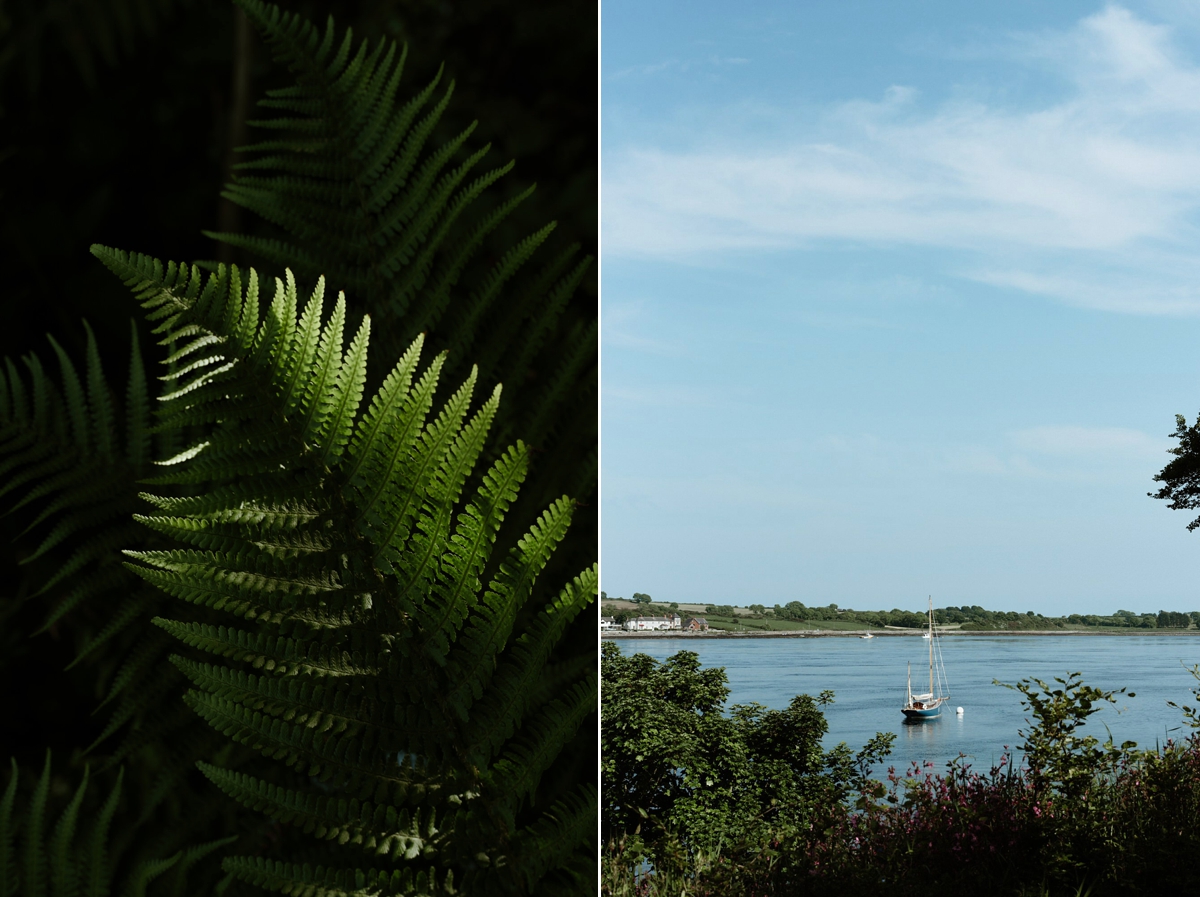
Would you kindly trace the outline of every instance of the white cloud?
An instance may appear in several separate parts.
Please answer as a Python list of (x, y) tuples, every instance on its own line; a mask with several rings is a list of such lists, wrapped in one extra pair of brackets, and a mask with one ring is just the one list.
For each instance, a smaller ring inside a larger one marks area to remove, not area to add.
[[(831, 242), (905, 244), (954, 250), (958, 274), (1087, 306), (1134, 313), (1200, 313), (1200, 280), (1192, 255), (1200, 212), (1200, 66), (1177, 50), (1168, 27), (1146, 22), (1122, 7), (1110, 6), (1063, 34), (1025, 38), (1020, 44), (1024, 65), (1054, 66), (1070, 86), (1065, 97), (1036, 109), (1015, 110), (961, 100), (923, 111), (912, 88), (890, 85), (879, 102), (850, 101), (824, 113), (802, 136), (748, 146), (717, 136), (698, 149), (674, 150), (645, 146), (605, 151), (603, 251), (615, 255), (650, 255), (702, 260), (705, 254), (750, 249), (802, 249)], [(778, 120), (787, 122), (790, 112), (777, 109)]]
[(658, 62), (631, 66), (619, 70), (608, 76), (608, 80), (617, 81), (633, 77), (646, 77), (669, 71), (688, 72), (713, 66), (718, 67), (730, 65), (748, 65), (752, 60), (742, 57), (723, 57), (716, 55), (710, 55), (702, 59), (684, 59), (672, 58)]
[(655, 384), (632, 386), (619, 386), (606, 383), (602, 392), (602, 404), (608, 414), (613, 406), (647, 406), (671, 409), (688, 408), (719, 408), (728, 403), (728, 397), (724, 394), (718, 394), (712, 390), (697, 387)]
[(611, 80), (618, 80), (633, 76), (648, 76), (668, 69), (679, 64), (678, 60), (670, 59), (656, 63), (631, 66), (613, 73), (610, 77)]
[(678, 357), (684, 353), (676, 343), (647, 334), (655, 329), (647, 324), (644, 306), (640, 303), (622, 303), (610, 302), (605, 304), (602, 313), (602, 343), (607, 348), (622, 348), (668, 357)]
[(1058, 259), (1056, 267), (1052, 261), (1031, 262), (1026, 269), (992, 267), (971, 269), (960, 272), (965, 277), (1002, 287), (1008, 287), (1057, 299), (1072, 305), (1114, 312), (1159, 315), (1194, 315), (1200, 312), (1200, 267), (1192, 258), (1181, 257), (1173, 259), (1162, 259), (1162, 268), (1145, 261), (1143, 269), (1131, 263), (1116, 271), (1105, 270), (1101, 265), (1088, 265), (1086, 259)]
[(1049, 425), (1021, 429), (1009, 433), (994, 446), (960, 446), (948, 452), (946, 459), (949, 469), (1002, 478), (1067, 482), (1112, 482), (1114, 470), (1141, 480), (1167, 460), (1168, 440), (1129, 428), (1068, 425)]
[(1134, 429), (1111, 427), (1055, 426), (1041, 426), (1017, 431), (1011, 437), (1014, 447), (1034, 454), (1078, 458), (1089, 457), (1126, 458), (1162, 454), (1169, 446), (1165, 440)]

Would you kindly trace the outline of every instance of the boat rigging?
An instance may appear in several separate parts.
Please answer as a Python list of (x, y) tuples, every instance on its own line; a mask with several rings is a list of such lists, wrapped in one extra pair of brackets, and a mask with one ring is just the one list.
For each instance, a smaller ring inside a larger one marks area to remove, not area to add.
[(908, 666), (907, 700), (901, 711), (908, 720), (927, 720), (937, 718), (940, 714), (942, 705), (947, 702), (950, 696), (941, 653), (940, 639), (935, 631), (932, 599), (930, 595), (928, 613), (928, 632), (923, 636), (929, 641), (929, 689), (927, 693), (914, 694), (912, 688), (911, 661)]

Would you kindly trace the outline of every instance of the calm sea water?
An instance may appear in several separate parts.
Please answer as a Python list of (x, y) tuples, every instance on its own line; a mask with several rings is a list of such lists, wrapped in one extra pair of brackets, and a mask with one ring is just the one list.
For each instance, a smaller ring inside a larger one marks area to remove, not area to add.
[[(885, 774), (887, 764), (902, 772), (913, 762), (932, 761), (939, 770), (962, 752), (980, 772), (999, 761), (1007, 746), (1014, 749), (1022, 742), (1017, 731), (1027, 726), (1020, 693), (993, 684), (993, 680), (1012, 683), (1031, 676), (1047, 681), (1079, 670), (1087, 684), (1106, 689), (1126, 688), (1137, 696), (1123, 696), (1093, 716), (1084, 730), (1104, 740), (1110, 731), (1116, 744), (1129, 739), (1144, 747), (1186, 735), (1181, 712), (1166, 705), (1168, 700), (1195, 705), (1190, 689), (1197, 683), (1183, 665), (1200, 664), (1200, 636), (949, 636), (940, 640), (951, 693), (950, 707), (937, 721), (905, 725), (900, 709), (905, 699), (906, 665), (912, 661), (915, 689), (928, 673), (927, 641), (914, 637), (879, 637), (870, 640), (848, 637), (690, 640), (686, 639), (617, 639), (623, 653), (645, 653), (661, 661), (683, 649), (697, 652), (704, 667), (725, 667), (731, 691), (728, 704), (756, 702), (783, 710), (794, 695), (833, 689), (836, 702), (825, 709), (829, 727), (826, 748), (842, 741), (857, 750), (878, 730), (897, 733), (892, 755), (876, 774)], [(960, 717), (953, 710), (959, 705), (965, 710)]]

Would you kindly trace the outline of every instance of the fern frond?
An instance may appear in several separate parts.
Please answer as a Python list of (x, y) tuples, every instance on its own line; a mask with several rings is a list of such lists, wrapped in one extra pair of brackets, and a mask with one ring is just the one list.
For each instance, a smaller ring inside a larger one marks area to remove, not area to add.
[(521, 240), (504, 254), (494, 268), (485, 275), (479, 288), (472, 293), (468, 300), (458, 305), (459, 319), (452, 328), (454, 337), (450, 345), (450, 351), (456, 353), (464, 352), (473, 347), (474, 341), (481, 328), (482, 321), (503, 287), (547, 239), (556, 226), (552, 222)]
[(376, 897), (380, 895), (411, 895), (415, 897), (435, 897), (454, 893), (452, 872), (439, 874), (435, 868), (406, 869), (393, 871), (373, 869), (336, 869), (318, 865), (285, 863), (261, 858), (237, 857), (224, 860), (223, 868), (242, 880), (266, 889), (286, 894), (300, 894), (315, 897)]
[(251, 809), (296, 826), (318, 838), (344, 844), (349, 843), (373, 854), (393, 859), (412, 860), (424, 854), (435, 854), (439, 848), (444, 821), (439, 828), (431, 811), (422, 816), (421, 808), (412, 810), (350, 798), (325, 796), (283, 788), (247, 775), (237, 773), (200, 763), (200, 770), (226, 794)]
[(506, 748), (501, 758), (493, 764), (493, 771), (500, 793), (504, 795), (509, 806), (519, 803), (534, 791), (543, 772), (547, 769), (587, 716), (595, 711), (595, 696), (598, 690), (598, 684), (593, 671), (560, 697), (544, 705), (526, 721), (522, 729)]
[[(528, 460), (524, 446), (520, 444), (499, 460), (485, 476), (476, 499), (463, 510), (455, 533), (448, 541), (439, 566), (438, 581), (427, 605), (426, 619), (443, 624), (432, 629), (426, 649), (439, 664), (443, 664), (452, 632), (446, 632), (447, 624), (454, 629), (478, 601), (479, 575), (490, 555), (497, 531), (525, 476)], [(482, 650), (477, 637), (467, 652)]]
[[(155, 623), (184, 643), (221, 657), (240, 660), (253, 668), (286, 674), (303, 673), (310, 677), (375, 676), (380, 668), (378, 662), (372, 663), (372, 657), (346, 657), (339, 644), (336, 648), (310, 644), (309, 640), (280, 637), (264, 632), (255, 633), (223, 626), (156, 619)], [(293, 695), (289, 700), (297, 701)]]
[[(565, 587), (554, 601), (542, 608), (526, 631), (509, 646), (483, 697), (478, 703), (470, 733), (471, 751), (481, 766), (489, 762), (497, 749), (512, 733), (518, 722), (538, 697), (538, 683), (544, 684), (547, 661), (566, 627), (580, 611), (594, 600), (598, 587), (598, 569), (594, 566)], [(591, 658), (583, 658), (581, 662), (586, 662), (585, 670), (595, 663)]]
[(22, 870), (22, 891), (29, 897), (45, 897), (48, 883), (47, 878), (48, 866), (43, 835), (45, 824), (45, 817), (50, 781), (51, 758), (48, 750), (43, 772), (35, 787), (25, 824), (25, 840)]
[[(568, 858), (595, 835), (598, 804), (595, 786), (588, 784), (558, 801), (534, 824), (518, 832), (514, 838), (513, 851), (514, 865), (519, 866), (525, 886), (531, 890), (548, 872), (568, 866)], [(569, 893), (577, 893), (580, 887), (589, 887), (592, 883), (586, 880), (575, 882)]]
[(571, 297), (591, 265), (591, 257), (576, 261), (580, 248), (579, 244), (573, 244), (549, 261), (514, 299), (511, 313), (493, 320), (492, 326), (479, 334), (479, 345), (473, 354), (482, 372), (489, 379), (502, 369), (515, 372), (526, 372), (534, 366), (534, 359), (557, 328)]
[[(469, 502), (460, 501), (500, 404), (498, 388), (471, 416), (474, 374), (431, 415), (443, 355), (419, 372), (420, 340), (410, 347), (364, 411), (357, 408), (366, 356), (366, 329), (343, 351), (344, 301), (323, 317), (321, 282), (302, 310), (291, 272), (277, 282), (276, 297), (258, 325), (247, 321), (249, 277), (221, 265), (209, 276), (97, 246), (94, 252), (132, 287), (168, 342), (184, 347), (175, 388), (160, 400), (167, 420), (208, 418), (212, 425), (176, 458), (164, 482), (206, 484), (202, 495), (146, 497), (157, 512), (137, 518), (179, 548), (125, 551), (132, 572), (178, 599), (240, 618), (237, 626), (156, 618), (165, 634), (219, 662), (172, 658), (194, 686), (185, 701), (217, 732), (310, 780), (293, 786), (207, 763), (204, 774), (238, 801), (333, 842), (369, 849), (383, 865), (368, 875), (384, 893), (402, 893), (424, 880), (468, 876), (485, 865), (510, 882), (519, 873), (502, 862), (522, 814), (544, 812), (536, 784), (595, 705), (595, 681), (580, 677), (548, 701), (535, 681), (568, 619), (595, 594), (594, 569), (519, 624), (538, 577), (568, 529), (574, 504), (565, 496), (551, 505), (497, 566), (493, 560), (497, 535), (526, 475), (528, 451), (519, 442), (486, 470)], [(296, 866), (230, 858), (225, 867), (243, 880), (290, 892), (301, 885), (344, 890), (357, 872), (325, 865), (319, 877)], [(117, 677), (116, 687), (146, 670), (140, 654)], [(321, 440), (327, 420), (334, 420), (342, 453)], [(500, 711), (478, 706), (484, 693), (502, 697)], [(483, 572), (496, 569), (485, 589)]]
[[(579, 259), (578, 244), (559, 251), (537, 272), (525, 272), (549, 243), (554, 224), (531, 228), (514, 245), (499, 244), (494, 236), (533, 192), (533, 186), (499, 195), (513, 162), (483, 169), (490, 147), (471, 148), (473, 125), (439, 139), (434, 137), (450, 101), (454, 84), (441, 88), (442, 71), (404, 96), (401, 78), (408, 50), (386, 40), (370, 46), (328, 22), (322, 29), (261, 0), (236, 0), (259, 30), (276, 61), (294, 73), (295, 83), (260, 100), (263, 117), (251, 123), (269, 138), (243, 149), (247, 157), (222, 195), (283, 230), (282, 238), (223, 233), (207, 235), (299, 273), (309, 283), (322, 276), (361, 304), (377, 323), (377, 348), (388, 361), (423, 333), (432, 347), (451, 351), (444, 375), (456, 384), (466, 379), (472, 360), (479, 361), (479, 380), (489, 388), (503, 376), (510, 388), (493, 443), (485, 448), (485, 463), (492, 463), (518, 436), (539, 449), (596, 442), (596, 414), (574, 414), (578, 383), (596, 356), (595, 313), (571, 300), (590, 265), (590, 257)], [(562, 469), (551, 466), (535, 470), (537, 499), (563, 493), (567, 484)], [(541, 507), (519, 508), (514, 526), (527, 527)], [(580, 364), (564, 363), (566, 345), (583, 347)], [(580, 478), (585, 499), (595, 491), (595, 474)]]
[(449, 661), (455, 684), (447, 699), (460, 716), (465, 718), (468, 705), (481, 696), (484, 682), (490, 678), (495, 666), (495, 658), (508, 641), (514, 621), (531, 591), (538, 575), (565, 534), (571, 519), (571, 500), (565, 497), (550, 507), (510, 554), (489, 586), (482, 601), (464, 631)]
[[(85, 642), (68, 669), (79, 663), (126, 629), (132, 621), (143, 615), (156, 603), (155, 596), (145, 591), (141, 591), (122, 601), (111, 615), (104, 627)], [(128, 583), (127, 571), (117, 568), (110, 573), (114, 582), (124, 585)], [(52, 614), (51, 622), (46, 625), (51, 625), (55, 618)]]
[(329, 459), (338, 457), (349, 443), (353, 420), (362, 399), (367, 370), (367, 345), (369, 337), (369, 317), (365, 317), (327, 394), (324, 398), (320, 418), (308, 428), (314, 442), (322, 446), (319, 463), (326, 463)]
[[(167, 696), (175, 693), (180, 683), (177, 675), (168, 666), (165, 670), (160, 662), (148, 665), (137, 671), (142, 675), (131, 677), (109, 717), (103, 730), (85, 750), (91, 752), (130, 722), (143, 723), (139, 728), (146, 729), (143, 718), (157, 710)], [(114, 760), (130, 755), (138, 743), (137, 737), (126, 739), (114, 754)], [(162, 644), (155, 645), (161, 656)]]
[[(452, 464), (464, 434), (459, 432), (476, 384), (473, 371), (471, 377), (453, 394), (437, 418), (411, 446), (407, 464), (402, 465), (388, 489), (380, 491), (379, 508), (368, 518), (372, 526), (372, 536), (377, 545), (376, 557), (395, 570), (397, 560), (403, 556), (402, 550), (412, 531), (411, 526), (417, 516), (422, 497), (445, 473), (446, 466)], [(493, 403), (488, 402), (477, 416), (478, 421), (489, 420), (494, 414)], [(401, 593), (400, 600), (406, 609), (410, 607), (406, 593)], [(400, 569), (409, 568), (401, 560)], [(415, 573), (410, 570), (409, 581)]]
[[(523, 424), (528, 431), (544, 440), (553, 431), (555, 418), (552, 410), (566, 405), (572, 391), (590, 387), (585, 377), (594, 377), (594, 361), (597, 331), (596, 321), (592, 321), (586, 325), (580, 324), (575, 327), (564, 342), (564, 353), (557, 368), (535, 403), (536, 411)], [(589, 419), (594, 418), (589, 409)]]
[(139, 42), (158, 37), (163, 25), (176, 5), (172, 0), (94, 0), (87, 3), (57, 4), (34, 4), (24, 10), (10, 10), (10, 20), (6, 22), (4, 69), (18, 62), (25, 75), (31, 94), (36, 93), (45, 69), (58, 64), (48, 46), (51, 42), (60, 44), (86, 89), (93, 92), (98, 86), (98, 70), (103, 66), (113, 66), (132, 53)]
[(146, 860), (139, 863), (132, 872), (123, 889), (123, 897), (144, 897), (148, 884), (171, 868), (178, 862), (183, 854), (177, 853), (169, 858), (154, 860)]
[(165, 892), (168, 897), (185, 897), (190, 870), (207, 857), (237, 840), (235, 835), (227, 838), (211, 841), (207, 843), (184, 848), (170, 868), (168, 873), (171, 881), (167, 887), (160, 889), (159, 893)]
[[(353, 441), (352, 451), (362, 459), (352, 459), (351, 468), (355, 472), (351, 484), (357, 493), (359, 513), (370, 538), (373, 520), (371, 516), (380, 500), (387, 498), (389, 485), (406, 470), (407, 456), (417, 442), (426, 416), (431, 408), (444, 357), (439, 355), (417, 383), (415, 389), (403, 396), (403, 402), (388, 396), (387, 383), (374, 407), (391, 411), (385, 418), (382, 410), (377, 425), (364, 418), (363, 427), (371, 427), (370, 434)], [(376, 540), (383, 543), (387, 540), (379, 535)]]
[[(412, 535), (410, 549), (402, 555), (393, 554), (388, 558), (393, 570), (399, 573), (401, 584), (398, 599), (404, 607), (413, 607), (411, 596), (427, 592), (437, 573), (439, 556), (445, 551), (450, 519), (457, 504), (464, 484), (482, 451), (500, 401), (500, 386), (457, 436), (442, 465), (434, 474), (425, 515)], [(427, 630), (440, 631), (448, 625), (456, 628), (465, 609), (437, 597), (418, 611)]]
[(86, 897), (106, 897), (109, 887), (109, 878), (113, 864), (109, 852), (109, 843), (108, 834), (112, 819), (116, 811), (124, 778), (124, 768), (119, 771), (114, 787), (103, 805), (94, 825), (89, 840), (82, 852), (82, 860), (86, 867), (80, 871)]
[[(135, 481), (146, 473), (149, 444), (145, 377), (136, 332), (133, 328), (125, 406), (119, 409), (102, 369), (100, 351), (90, 327), (84, 322), (86, 337), (85, 375), (81, 380), (76, 365), (57, 341), (49, 340), (60, 365), (57, 384), (33, 353), (25, 357), (25, 376), (7, 359), (0, 385), (0, 467), (8, 513), (27, 515), (23, 535), (37, 538), (22, 560), (26, 572), (23, 588), (31, 597), (48, 596), (51, 600), (39, 633), (59, 624), (76, 612), (116, 603), (137, 582), (120, 567), (117, 550), (139, 537), (129, 526), (129, 516), (141, 507)], [(124, 631), (134, 617), (119, 615), (98, 632), (84, 622), (76, 640), (86, 645), (77, 660)]]
[[(90, 826), (79, 825), (86, 816), (91, 782), (90, 770), (85, 768), (80, 782), (47, 836), (46, 830), (50, 800), (51, 760), (48, 752), (45, 765), (30, 797), (20, 826), (23, 843), (19, 862), (12, 849), (17, 827), (14, 812), (20, 774), (14, 759), (10, 780), (0, 804), (0, 893), (8, 897), (106, 897), (113, 892), (117, 877), (125, 878), (119, 897), (145, 897), (147, 884), (183, 860), (187, 867), (237, 839), (230, 837), (180, 850), (170, 857), (138, 856), (138, 849), (129, 850), (128, 838), (110, 838), (110, 828), (119, 800), (125, 773), (119, 771), (111, 791), (98, 809)], [(183, 897), (184, 891), (177, 888), (176, 893)]]
[(9, 782), (0, 803), (0, 897), (15, 897), (18, 886), (17, 858), (14, 842), (16, 832), (13, 823), (13, 809), (17, 788), (18, 770), (15, 759), (10, 760), (11, 772)]

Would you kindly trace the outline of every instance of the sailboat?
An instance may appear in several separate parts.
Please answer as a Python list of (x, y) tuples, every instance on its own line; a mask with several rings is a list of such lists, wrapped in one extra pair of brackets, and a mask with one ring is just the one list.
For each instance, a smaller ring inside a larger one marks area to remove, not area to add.
[[(930, 596), (928, 615), (929, 630), (924, 636), (929, 642), (929, 692), (915, 695), (912, 690), (911, 661), (908, 666), (907, 702), (901, 710), (908, 720), (925, 720), (937, 718), (940, 714), (941, 707), (950, 697), (945, 681), (944, 665), (942, 664), (939, 640), (935, 638), (932, 600)], [(934, 655), (935, 643), (938, 647), (936, 668), (939, 689), (935, 690), (935, 659)]]

